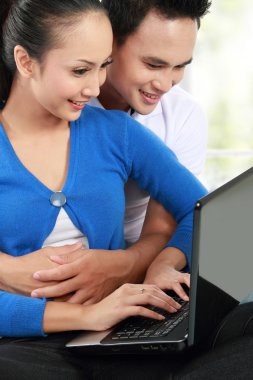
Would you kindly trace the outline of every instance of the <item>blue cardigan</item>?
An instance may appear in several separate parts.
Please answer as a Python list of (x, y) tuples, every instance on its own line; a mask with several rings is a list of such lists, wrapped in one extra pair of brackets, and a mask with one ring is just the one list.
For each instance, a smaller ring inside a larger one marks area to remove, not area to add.
[[(87, 235), (90, 249), (117, 249), (125, 247), (123, 229), (125, 204), (124, 193), (124, 185), (129, 177), (133, 178), (141, 188), (147, 190), (153, 198), (161, 202), (167, 210), (172, 213), (178, 224), (170, 245), (178, 248), (184, 252), (189, 263), (191, 251), (193, 210), (194, 203), (207, 192), (197, 179), (179, 163), (174, 154), (152, 133), (132, 119), (125, 113), (118, 111), (108, 111), (86, 106), (79, 119), (71, 124), (70, 135), (70, 155), (67, 179), (62, 191), (66, 197), (64, 209), (77, 228)], [(0, 126), (0, 250), (13, 256), (23, 255), (41, 248), (43, 243), (54, 227), (60, 208), (51, 204), (50, 197), (54, 193), (28, 171), (18, 159), (1, 125)], [(0, 336), (30, 336), (43, 335), (42, 323), (46, 300), (27, 297), (0, 291)]]

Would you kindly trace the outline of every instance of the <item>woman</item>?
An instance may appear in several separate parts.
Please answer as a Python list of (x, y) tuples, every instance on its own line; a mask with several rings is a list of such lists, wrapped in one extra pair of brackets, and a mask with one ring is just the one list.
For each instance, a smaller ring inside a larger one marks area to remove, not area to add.
[[(97, 96), (106, 74), (105, 69), (111, 61), (112, 33), (109, 20), (99, 1), (93, 0), (54, 0), (19, 0), (1, 2), (1, 52), (0, 95), (4, 103), (1, 115), (0, 144), (1, 148), (0, 189), (0, 215), (2, 222), (0, 229), (0, 250), (11, 256), (24, 256), (40, 248), (52, 239), (61, 240), (64, 233), (79, 241), (88, 242), (90, 248), (111, 249), (124, 248), (123, 229), (124, 207), (124, 184), (130, 176), (172, 213), (178, 224), (170, 244), (185, 253), (189, 261), (191, 248), (192, 212), (195, 202), (207, 192), (202, 185), (184, 168), (180, 165), (175, 157), (157, 138), (140, 126), (136, 127), (136, 122), (123, 113), (96, 109), (85, 105), (92, 96)], [(148, 303), (174, 313), (181, 306), (155, 286), (145, 284), (144, 293), (139, 285), (126, 284), (98, 303), (91, 305), (79, 305), (29, 297), (4, 291), (0, 292), (0, 335), (7, 337), (29, 337), (76, 330), (105, 330), (130, 315), (139, 315), (162, 320), (161, 315), (145, 307)], [(16, 343), (7, 339), (2, 339), (0, 356), (5, 363), (6, 375), (10, 376), (12, 366), (6, 364), (7, 357), (15, 361)], [(41, 345), (50, 346), (50, 338), (33, 340), (37, 348)], [(27, 378), (26, 356), (24, 360), (24, 373), (19, 367), (19, 378)], [(62, 346), (66, 335), (61, 335), (60, 340)], [(26, 349), (22, 345), (25, 356)]]

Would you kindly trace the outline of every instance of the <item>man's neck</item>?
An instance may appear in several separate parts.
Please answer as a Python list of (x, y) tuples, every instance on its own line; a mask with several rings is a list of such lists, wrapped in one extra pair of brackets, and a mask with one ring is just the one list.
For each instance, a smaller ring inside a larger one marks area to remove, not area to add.
[(130, 107), (118, 93), (106, 82), (105, 83), (101, 88), (100, 95), (97, 97), (104, 108), (110, 110), (110, 109), (119, 110), (123, 111), (128, 112)]

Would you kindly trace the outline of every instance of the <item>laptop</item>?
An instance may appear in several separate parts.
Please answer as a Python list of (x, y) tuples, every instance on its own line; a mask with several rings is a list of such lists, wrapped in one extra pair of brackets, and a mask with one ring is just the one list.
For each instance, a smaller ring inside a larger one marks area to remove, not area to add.
[(191, 273), (190, 302), (181, 302), (182, 306), (180, 311), (175, 314), (162, 313), (167, 317), (162, 322), (143, 317), (130, 317), (110, 330), (99, 332), (83, 332), (65, 345), (71, 349), (83, 352), (109, 354), (163, 353), (180, 352), (192, 346), (201, 344), (206, 341), (228, 313), (244, 298), (253, 290), (252, 269), (253, 265), (253, 167), (243, 173), (199, 200), (195, 205)]

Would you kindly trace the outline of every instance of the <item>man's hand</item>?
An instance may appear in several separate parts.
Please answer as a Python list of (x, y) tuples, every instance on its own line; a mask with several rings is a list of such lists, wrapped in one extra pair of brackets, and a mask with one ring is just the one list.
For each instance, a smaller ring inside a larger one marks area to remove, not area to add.
[[(29, 296), (33, 290), (41, 286), (45, 286), (45, 284), (34, 278), (33, 273), (41, 269), (50, 269), (58, 267), (59, 265), (51, 260), (49, 256), (56, 255), (67, 254), (69, 255), (79, 249), (80, 251), (81, 243), (78, 243), (73, 245), (68, 245), (60, 247), (47, 247), (22, 256), (14, 257), (4, 253), (0, 252), (0, 289), (13, 293)], [(56, 284), (56, 280), (49, 283), (52, 285)]]
[(184, 300), (188, 302), (189, 298), (183, 288), (182, 283), (190, 287), (190, 275), (187, 273), (183, 273), (179, 270), (186, 266), (186, 262), (184, 254), (176, 248), (170, 247), (161, 252), (153, 262), (147, 271), (144, 283), (149, 284), (153, 284), (164, 290), (173, 290)]
[[(134, 268), (137, 256), (127, 253), (123, 250), (108, 251), (106, 250), (83, 250), (64, 256), (54, 256), (50, 258), (55, 262), (61, 266), (50, 270), (44, 270), (34, 273), (34, 277), (37, 281), (44, 282), (43, 287), (38, 288), (30, 294), (34, 297), (41, 297), (52, 298), (62, 296), (71, 293), (75, 293), (67, 302), (74, 303), (82, 303), (89, 304), (98, 302), (119, 287), (122, 283), (126, 282), (129, 275)], [(56, 281), (56, 285), (51, 285), (51, 281)], [(50, 286), (45, 285), (49, 282)]]

